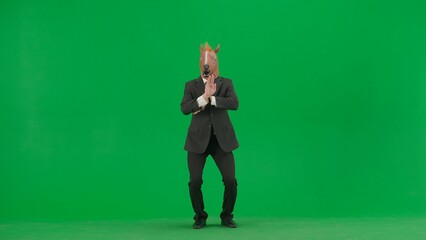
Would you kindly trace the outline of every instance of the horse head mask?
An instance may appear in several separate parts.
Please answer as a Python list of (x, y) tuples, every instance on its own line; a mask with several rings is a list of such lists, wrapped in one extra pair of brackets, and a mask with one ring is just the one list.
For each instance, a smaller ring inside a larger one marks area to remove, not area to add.
[(200, 71), (203, 78), (208, 78), (210, 74), (214, 75), (216, 78), (219, 74), (218, 61), (217, 56), (218, 50), (219, 52), (220, 45), (217, 46), (215, 50), (212, 49), (207, 42), (206, 42), (203, 47), (203, 44), (201, 44), (200, 49), (201, 56), (200, 57)]

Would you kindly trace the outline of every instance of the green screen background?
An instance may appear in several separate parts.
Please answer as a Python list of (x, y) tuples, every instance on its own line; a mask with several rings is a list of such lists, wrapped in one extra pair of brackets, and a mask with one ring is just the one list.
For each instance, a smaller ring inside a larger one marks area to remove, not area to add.
[[(235, 153), (239, 194), (235, 211), (236, 217), (425, 215), (426, 208), (426, 2), (409, 0), (305, 1), (225, 1), (0, 1), (0, 221), (31, 220), (127, 219), (177, 217), (193, 217), (187, 186), (188, 174), (183, 146), (190, 118), (179, 111), (185, 82), (198, 77), (199, 44), (208, 40), (213, 47), (220, 43), (220, 75), (232, 78), (240, 101), (240, 109), (230, 113), (241, 146)], [(223, 188), (220, 175), (213, 161), (209, 158), (204, 173), (204, 192), (206, 209), (212, 217), (220, 214)]]

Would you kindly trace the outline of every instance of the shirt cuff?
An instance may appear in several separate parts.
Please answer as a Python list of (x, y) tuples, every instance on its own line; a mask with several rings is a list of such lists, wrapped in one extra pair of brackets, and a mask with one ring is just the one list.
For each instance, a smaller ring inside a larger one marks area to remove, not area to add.
[(216, 101), (215, 96), (211, 96), (210, 98), (211, 102), (211, 105), (216, 106)]
[(203, 96), (201, 96), (197, 98), (197, 102), (199, 107), (203, 107), (207, 105), (208, 102), (205, 100)]

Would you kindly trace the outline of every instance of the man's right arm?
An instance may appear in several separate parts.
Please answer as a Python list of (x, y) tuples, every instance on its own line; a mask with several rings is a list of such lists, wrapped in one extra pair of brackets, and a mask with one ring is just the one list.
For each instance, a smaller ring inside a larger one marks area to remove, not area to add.
[(194, 98), (191, 93), (190, 86), (191, 82), (187, 82), (185, 85), (184, 95), (181, 104), (181, 110), (183, 114), (187, 115), (191, 113), (198, 113), (207, 103), (203, 97), (201, 96), (197, 98)]

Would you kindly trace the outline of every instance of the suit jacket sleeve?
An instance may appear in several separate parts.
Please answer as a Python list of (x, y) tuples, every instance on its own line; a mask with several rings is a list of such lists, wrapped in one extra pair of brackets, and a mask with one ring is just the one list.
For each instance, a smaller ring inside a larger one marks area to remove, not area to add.
[(237, 110), (239, 106), (239, 103), (238, 98), (234, 89), (233, 82), (230, 80), (226, 82), (226, 92), (224, 97), (219, 96), (215, 96), (216, 102), (216, 108), (221, 108), (231, 110)]
[(187, 115), (200, 109), (200, 108), (198, 105), (197, 98), (192, 95), (191, 90), (191, 86), (193, 87), (190, 82), (189, 82), (185, 84), (185, 86), (184, 95), (181, 104), (181, 110), (183, 113), (183, 114)]

